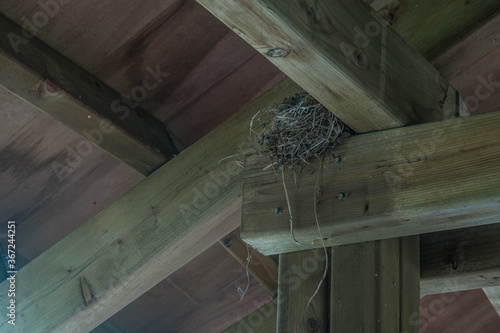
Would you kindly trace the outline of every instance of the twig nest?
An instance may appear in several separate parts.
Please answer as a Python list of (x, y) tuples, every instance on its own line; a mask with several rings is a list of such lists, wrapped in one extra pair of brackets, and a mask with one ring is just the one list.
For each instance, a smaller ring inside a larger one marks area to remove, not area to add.
[(280, 105), (259, 111), (252, 119), (250, 126), (251, 133), (255, 136), (255, 140), (260, 147), (258, 151), (269, 156), (273, 164), (284, 165), (298, 165), (308, 163), (312, 159), (327, 153), (342, 139), (352, 135), (352, 130), (320, 103), (307, 93), (301, 93), (286, 99)]

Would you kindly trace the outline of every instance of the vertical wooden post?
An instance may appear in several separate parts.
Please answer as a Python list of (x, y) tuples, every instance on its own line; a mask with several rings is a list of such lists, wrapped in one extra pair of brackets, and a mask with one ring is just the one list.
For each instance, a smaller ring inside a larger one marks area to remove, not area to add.
[(325, 259), (323, 249), (313, 250), (299, 252), (280, 254), (279, 267), (278, 306), (277, 333), (302, 333), (309, 332), (328, 333), (328, 317), (327, 304), (328, 300), (327, 289), (328, 278), (326, 278), (318, 292), (306, 310), (306, 306), (310, 298), (315, 292), (320, 281), (323, 276), (325, 267)]
[(340, 333), (377, 332), (419, 333), (419, 236), (408, 237), (341, 246), (332, 248), (331, 297), (330, 311), (331, 332)]

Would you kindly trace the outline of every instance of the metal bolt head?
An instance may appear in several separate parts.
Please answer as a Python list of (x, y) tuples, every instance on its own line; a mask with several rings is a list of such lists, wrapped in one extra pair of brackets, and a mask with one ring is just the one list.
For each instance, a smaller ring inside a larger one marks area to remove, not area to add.
[(267, 51), (266, 55), (270, 57), (276, 58), (285, 56), (287, 54), (287, 50), (286, 49), (282, 47), (278, 47), (278, 48), (271, 49), (268, 51)]
[(333, 161), (336, 165), (337, 164), (341, 162), (341, 158), (339, 157), (335, 157)]
[(311, 331), (317, 331), (319, 329), (320, 325), (317, 319), (313, 318), (309, 318), (308, 321), (308, 329)]
[(274, 208), (273, 210), (273, 214), (275, 215), (279, 215), (283, 210), (280, 208)]
[(342, 200), (345, 196), (343, 193), (339, 193), (337, 196), (337, 198), (338, 200)]

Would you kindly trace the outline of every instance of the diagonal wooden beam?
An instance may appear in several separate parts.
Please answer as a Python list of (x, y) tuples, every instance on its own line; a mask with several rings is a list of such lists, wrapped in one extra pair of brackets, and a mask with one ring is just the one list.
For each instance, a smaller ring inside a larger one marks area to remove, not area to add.
[[(257, 111), (269, 105), (275, 104), (301, 89), (287, 80), (247, 106), (201, 140), (193, 145), (156, 171), (137, 186), (19, 271), (15, 281), (20, 287), (16, 293), (17, 316), (16, 327), (2, 321), (0, 328), (1, 332), (46, 332), (56, 330), (72, 332), (88, 332), (209, 247), (217, 240), (238, 227), (241, 201), (238, 197), (240, 167), (234, 163), (224, 163), (216, 173), (217, 163), (221, 158), (232, 155), (244, 149), (241, 144), (246, 142), (248, 124)], [(93, 290), (94, 304), (85, 305), (80, 284), (80, 277), (84, 277)], [(3, 282), (0, 286), (0, 306), (7, 308), (9, 283)]]
[[(133, 167), (143, 174), (148, 175), (171, 158), (177, 152), (166, 131), (163, 124), (107, 86), (101, 81), (35, 37), (0, 13), (0, 85), (34, 106), (41, 111), (48, 114), (91, 142)], [(150, 75), (144, 82), (144, 86), (137, 87), (137, 96), (144, 97), (149, 87), (160, 84), (155, 80), (162, 80), (163, 72), (150, 68)]]
[(403, 126), (410, 124), (447, 119), (458, 113), (457, 94), (455, 90), (422, 55), (410, 47), (387, 22), (362, 1), (341, 0), (333, 2), (325, 0), (319, 1), (296, 0), (291, 2), (282, 0), (197, 0), (206, 8), (276, 65), (285, 73), (358, 133)]
[[(31, 35), (0, 13), (0, 71), (5, 74), (0, 77), (0, 85), (43, 112), (48, 114), (83, 137), (84, 140), (94, 143), (147, 177), (178, 153), (162, 123), (151, 116), (135, 104), (110, 88), (104, 83), (35, 37)], [(260, 256), (262, 260), (250, 262), (250, 273), (272, 293), (276, 292), (277, 282), (272, 282), (272, 274), (277, 279), (278, 268), (271, 258)], [(160, 68), (147, 67), (143, 85), (136, 87), (131, 91), (143, 99), (143, 94), (158, 86), (166, 75)], [(230, 254), (245, 265), (246, 255), (234, 250), (238, 245), (245, 247), (238, 234), (232, 234), (234, 246)], [(256, 258), (260, 255), (254, 254)]]
[[(225, 236), (219, 243), (244, 267), (249, 270), (248, 271), (259, 283), (263, 287), (268, 291), (273, 298), (277, 296), (278, 282), (278, 264), (271, 257), (263, 255), (253, 249), (240, 239), (239, 226), (238, 229)], [(240, 216), (238, 216), (238, 220), (240, 220)]]

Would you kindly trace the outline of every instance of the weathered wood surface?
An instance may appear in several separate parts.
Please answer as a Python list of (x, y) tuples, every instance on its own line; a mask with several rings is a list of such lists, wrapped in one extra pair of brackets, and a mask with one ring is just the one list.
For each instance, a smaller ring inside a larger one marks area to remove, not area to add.
[(432, 233), (421, 235), (421, 291), (423, 295), (482, 288), (500, 285), (500, 224), (493, 224), (483, 226)]
[(457, 75), (485, 56), (496, 48), (500, 46), (500, 37), (499, 33), (500, 25), (500, 12), (497, 12), (493, 17), (473, 30), (462, 39), (456, 42), (443, 52), (438, 55), (432, 62), (435, 67), (439, 70), (441, 74), (447, 78), (451, 78)]
[[(245, 269), (248, 267), (248, 271), (270, 294), (273, 298), (277, 295), (278, 285), (278, 265), (270, 256), (264, 256), (250, 247), (244, 242), (240, 238), (239, 228), (222, 238), (219, 242)], [(239, 215), (237, 220), (240, 220)]]
[[(322, 279), (325, 271), (326, 258), (322, 248), (316, 251), (303, 251), (292, 253), (281, 254), (279, 261), (279, 271), (280, 269), (277, 315), (277, 327), (276, 332), (281, 333), (298, 332), (296, 333), (315, 332), (319, 332), (324, 333), (329, 332), (328, 305), (328, 299), (327, 286), (329, 279), (326, 277), (316, 295), (312, 298), (316, 291), (319, 283)], [(312, 300), (306, 310), (306, 306), (311, 298)]]
[[(403, 236), (494, 223), (498, 220), (499, 168), (500, 112), (480, 115), (356, 136), (346, 139), (334, 149), (333, 154), (341, 159), (341, 163), (335, 165), (330, 157), (325, 159), (323, 172), (319, 183), (320, 189), (318, 215), (325, 242), (330, 246)], [(264, 254), (272, 254), (303, 250), (290, 238), (290, 220), (281, 175), (274, 175), (272, 170), (265, 172), (261, 168), (270, 163), (257, 156), (248, 157), (245, 165), (243, 190), (242, 239)], [(319, 168), (319, 161), (315, 161), (301, 171), (297, 170), (297, 189), (293, 189), (294, 178), (293, 171), (284, 169), (293, 215), (295, 236), (298, 241), (313, 247), (320, 247), (313, 209), (314, 188), (317, 175), (311, 174)], [(283, 214), (273, 215), (274, 208), (283, 208)]]
[[(17, 277), (18, 284), (25, 286), (16, 297), (20, 300), (18, 310), (19, 319), (17, 329), (44, 332), (56, 329), (82, 331), (90, 330), (168, 276), (208, 247), (238, 226), (239, 222), (235, 214), (239, 213), (239, 177), (240, 167), (234, 163), (223, 163), (217, 175), (215, 170), (219, 159), (242, 150), (241, 146), (248, 134), (241, 128), (247, 128), (251, 118), (260, 108), (277, 102), (299, 90), (296, 85), (286, 82), (244, 109), (206, 137), (207, 140), (194, 145), (179, 155), (122, 197), (25, 267)], [(83, 305), (79, 282), (83, 275), (92, 287), (98, 302), (88, 307)], [(0, 304), (6, 304), (8, 286), (5, 282), (0, 285)], [(4, 323), (0, 328), (8, 332), (13, 329)], [(45, 304), (55, 304), (49, 308)]]
[(370, 12), (369, 6), (362, 2), (344, 0), (335, 2), (321, 1), (314, 3), (302, 0), (291, 3), (281, 0), (240, 1), (228, 0), (199, 0), (200, 3), (280, 68), (285, 73), (357, 132), (367, 132), (384, 128), (391, 128), (416, 123), (447, 119), (457, 113), (457, 92), (418, 52), (413, 49), (375, 12)]
[[(63, 123), (78, 134), (144, 174), (149, 174), (163, 164), (177, 152), (162, 123), (158, 121), (129, 101), (124, 103), (121, 96), (95, 77), (35, 37), (28, 39), (24, 30), (0, 13), (0, 70), (5, 74), (0, 77), (0, 85), (7, 90)], [(144, 82), (144, 86), (137, 87), (137, 95), (142, 99), (147, 92), (146, 88), (156, 84), (155, 80), (161, 80), (162, 73), (150, 67), (149, 80)]]
[(408, 237), (341, 246), (332, 248), (331, 287), (331, 327), (330, 332), (410, 332), (419, 333), (419, 327), (419, 243), (419, 236)]
[(405, 38), (405, 40), (428, 59), (432, 61), (447, 48), (472, 30), (479, 24), (486, 21), (500, 10), (500, 3), (495, 0), (471, 1), (443, 1), (421, 0), (392, 0), (380, 11), (392, 25), (395, 30)]

